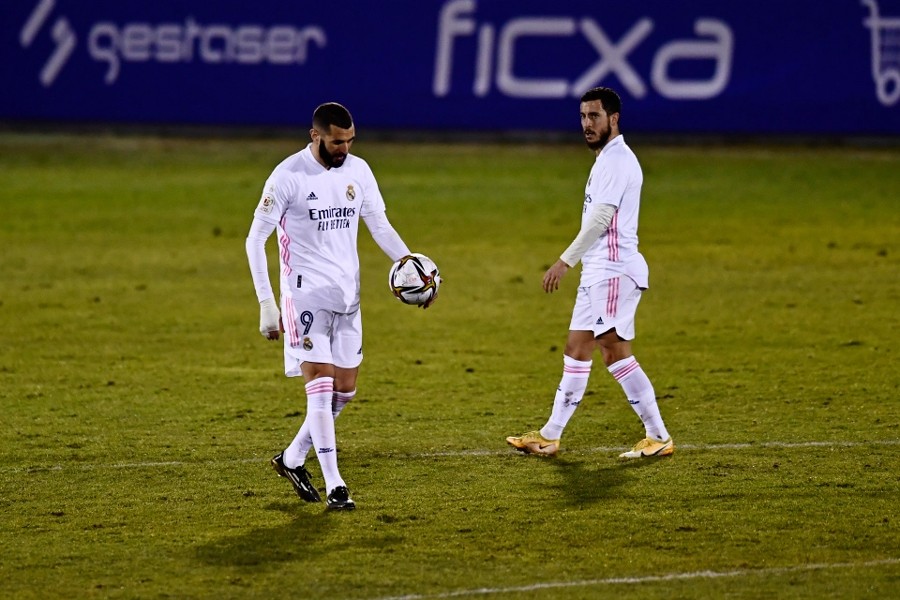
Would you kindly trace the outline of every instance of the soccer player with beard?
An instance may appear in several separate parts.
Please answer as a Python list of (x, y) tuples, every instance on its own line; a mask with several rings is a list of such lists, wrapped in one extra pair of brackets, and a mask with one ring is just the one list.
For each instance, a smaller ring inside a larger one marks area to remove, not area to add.
[(582, 95), (580, 107), (581, 126), (586, 143), (596, 156), (585, 190), (581, 229), (571, 244), (545, 273), (542, 283), (545, 292), (551, 293), (559, 288), (560, 279), (581, 260), (582, 272), (564, 354), (564, 369), (549, 418), (542, 429), (507, 438), (507, 443), (523, 453), (552, 456), (558, 452), (563, 431), (583, 397), (591, 370), (594, 351), (599, 348), (606, 368), (622, 387), (629, 402), (644, 424), (646, 437), (620, 456), (626, 458), (672, 455), (675, 446), (662, 420), (652, 384), (632, 353), (631, 342), (634, 338), (634, 319), (642, 291), (648, 288), (648, 265), (638, 250), (638, 217), (643, 174), (636, 157), (619, 131), (621, 100), (610, 88), (594, 88)]
[[(309, 450), (314, 446), (325, 480), (327, 509), (348, 510), (356, 507), (338, 469), (334, 421), (356, 392), (356, 384), (362, 357), (362, 325), (360, 307), (360, 276), (357, 240), (360, 216), (379, 246), (393, 262), (410, 254), (410, 250), (386, 218), (384, 201), (368, 163), (349, 152), (357, 134), (349, 111), (338, 103), (325, 103), (314, 109), (310, 145), (282, 161), (268, 177), (245, 244), (253, 282), (260, 305), (260, 333), (269, 340), (277, 340), (283, 331), (285, 374), (289, 377), (303, 376), (307, 400), (307, 416), (291, 444), (270, 461), (278, 474), (290, 481), (299, 497), (308, 502), (322, 501), (304, 465)], [(281, 315), (269, 279), (265, 247), (266, 241), (276, 229), (279, 248)]]

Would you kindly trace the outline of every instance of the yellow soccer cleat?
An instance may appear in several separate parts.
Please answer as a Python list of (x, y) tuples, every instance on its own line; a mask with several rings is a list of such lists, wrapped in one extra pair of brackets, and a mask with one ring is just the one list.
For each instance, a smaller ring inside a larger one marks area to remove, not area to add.
[(631, 458), (654, 457), (668, 456), (673, 454), (675, 450), (674, 442), (670, 436), (668, 439), (661, 441), (650, 438), (643, 439), (633, 446), (632, 450), (623, 453), (618, 456), (621, 458)]
[(512, 436), (506, 438), (507, 443), (519, 451), (528, 454), (533, 454), (545, 456), (555, 456), (559, 449), (559, 439), (555, 440), (549, 440), (543, 437), (539, 431), (530, 431), (518, 437)]

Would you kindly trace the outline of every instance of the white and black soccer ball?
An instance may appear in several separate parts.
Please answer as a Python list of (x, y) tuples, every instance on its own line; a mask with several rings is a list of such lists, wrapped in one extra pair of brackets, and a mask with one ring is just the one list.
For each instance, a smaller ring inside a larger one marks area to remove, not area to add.
[(420, 306), (425, 304), (437, 295), (441, 280), (439, 269), (431, 259), (421, 254), (414, 253), (400, 259), (393, 264), (389, 272), (389, 287), (394, 296), (405, 304)]

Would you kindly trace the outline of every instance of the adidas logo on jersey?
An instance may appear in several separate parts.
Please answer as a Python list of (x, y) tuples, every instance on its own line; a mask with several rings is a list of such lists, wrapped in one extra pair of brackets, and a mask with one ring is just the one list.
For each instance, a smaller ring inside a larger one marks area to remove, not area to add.
[(596, 322), (596, 324), (600, 325), (604, 324), (602, 317), (599, 317)]
[(309, 201), (313, 201), (318, 200), (318, 199), (314, 192), (312, 192), (307, 196), (306, 200)]

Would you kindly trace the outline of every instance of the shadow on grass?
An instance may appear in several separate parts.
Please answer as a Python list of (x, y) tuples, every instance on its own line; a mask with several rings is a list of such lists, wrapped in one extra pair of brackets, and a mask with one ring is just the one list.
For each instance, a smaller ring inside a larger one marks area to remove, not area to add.
[(559, 489), (561, 498), (565, 503), (582, 506), (588, 504), (592, 504), (617, 494), (619, 489), (631, 480), (629, 473), (637, 469), (645, 468), (657, 463), (661, 459), (647, 459), (623, 461), (607, 466), (600, 466), (592, 465), (580, 459), (574, 459), (558, 458), (552, 462), (558, 474), (562, 475), (563, 482), (552, 486)]
[[(236, 537), (227, 537), (198, 546), (195, 551), (195, 556), (204, 563), (215, 566), (267, 566), (278, 567), (283, 563), (301, 560), (308, 555), (303, 549), (317, 542), (331, 525), (332, 520), (321, 514), (324, 509), (324, 504), (309, 505), (295, 502), (275, 502), (266, 506), (266, 510), (282, 513), (294, 517), (290, 522), (267, 528), (259, 528)], [(284, 518), (279, 515), (275, 520), (281, 522)]]

